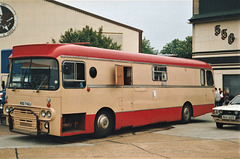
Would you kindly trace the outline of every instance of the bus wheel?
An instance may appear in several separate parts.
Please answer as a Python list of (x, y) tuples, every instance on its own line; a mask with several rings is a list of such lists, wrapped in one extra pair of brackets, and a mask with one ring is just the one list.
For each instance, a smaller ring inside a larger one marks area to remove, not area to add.
[(190, 122), (191, 121), (192, 111), (190, 105), (187, 104), (183, 106), (182, 113), (182, 122), (185, 124)]
[(95, 129), (94, 136), (97, 137), (105, 137), (109, 135), (110, 135), (114, 128), (114, 124), (113, 120), (114, 122), (112, 115), (109, 111), (103, 110), (104, 111), (100, 111), (97, 115), (95, 119), (95, 123), (94, 128)]
[(221, 123), (216, 123), (216, 127), (219, 128), (223, 128), (223, 124)]

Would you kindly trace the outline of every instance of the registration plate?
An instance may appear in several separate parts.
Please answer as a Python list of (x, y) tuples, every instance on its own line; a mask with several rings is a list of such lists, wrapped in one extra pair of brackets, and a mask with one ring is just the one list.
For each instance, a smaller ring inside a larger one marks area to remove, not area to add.
[(32, 104), (32, 102), (20, 101), (20, 105), (29, 106), (33, 105)]
[(236, 116), (230, 115), (224, 115), (223, 114), (222, 119), (235, 120), (236, 118)]

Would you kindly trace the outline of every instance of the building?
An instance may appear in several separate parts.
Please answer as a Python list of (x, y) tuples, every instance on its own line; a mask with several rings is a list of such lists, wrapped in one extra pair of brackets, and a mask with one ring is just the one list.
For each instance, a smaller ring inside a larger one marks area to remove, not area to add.
[(52, 39), (59, 39), (60, 35), (66, 31), (71, 28), (80, 30), (87, 25), (91, 27), (95, 30), (98, 30), (102, 25), (104, 34), (111, 37), (116, 42), (122, 45), (121, 50), (131, 52), (141, 52), (142, 38), (142, 30), (99, 16), (77, 8), (64, 4), (54, 0), (0, 0), (0, 50), (12, 49), (13, 46), (18, 45), (41, 43), (51, 43)]
[(240, 40), (240, 0), (193, 0), (193, 17), (189, 20), (193, 27), (193, 53), (192, 57), (195, 59), (204, 61), (211, 64), (214, 70), (215, 78), (215, 86), (224, 90), (229, 90), (230, 98), (240, 93)]

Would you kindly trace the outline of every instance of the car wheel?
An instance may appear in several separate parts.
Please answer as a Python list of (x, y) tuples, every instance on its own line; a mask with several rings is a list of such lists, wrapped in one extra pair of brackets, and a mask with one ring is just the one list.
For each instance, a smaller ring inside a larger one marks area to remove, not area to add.
[(110, 135), (114, 128), (114, 121), (112, 113), (109, 111), (107, 111), (103, 110), (105, 111), (100, 111), (97, 115), (95, 119), (94, 130), (95, 128), (94, 135), (94, 136), (99, 138), (108, 136), (109, 135)]
[(182, 123), (186, 123), (185, 124), (190, 122), (191, 120), (192, 115), (192, 111), (190, 105), (187, 104), (183, 106), (182, 113), (182, 121), (181, 119)]
[(223, 124), (221, 123), (216, 123), (216, 127), (219, 128), (223, 128)]

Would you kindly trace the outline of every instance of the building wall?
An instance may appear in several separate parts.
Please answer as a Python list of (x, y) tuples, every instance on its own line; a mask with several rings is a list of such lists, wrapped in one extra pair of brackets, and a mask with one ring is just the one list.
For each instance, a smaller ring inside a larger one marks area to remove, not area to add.
[[(114, 42), (116, 42), (121, 45), (121, 50), (131, 52), (141, 52), (142, 31), (136, 28), (131, 27), (109, 19), (81, 10), (53, 0), (1, 0), (0, 2), (9, 5), (16, 12), (17, 16), (17, 24), (16, 28), (12, 33), (5, 37), (0, 37), (0, 50), (10, 49), (14, 46), (19, 45), (31, 44), (44, 43), (51, 43), (52, 39), (59, 40), (61, 34), (64, 34), (67, 30), (71, 28), (80, 30), (87, 25), (91, 27), (95, 30), (97, 30), (101, 27), (103, 27), (103, 34), (112, 38)], [(2, 76), (1, 80), (6, 80), (7, 74), (2, 72), (0, 66), (0, 76)], [(8, 60), (7, 58), (3, 60)], [(1, 62), (1, 55), (0, 60)]]
[(220, 0), (221, 1), (215, 0), (211, 1), (205, 0), (193, 0), (193, 17), (189, 20), (192, 24), (193, 28), (193, 52), (192, 57), (196, 59), (210, 63), (214, 70), (215, 86), (224, 90), (228, 89), (231, 97), (238, 94), (240, 91), (240, 85), (235, 81), (240, 81), (240, 20), (240, 14), (239, 5), (234, 5), (235, 3), (239, 4), (240, 2), (236, 0), (232, 0), (228, 1)]
[(70, 28), (77, 29), (81, 29), (87, 25), (92, 26), (94, 30), (98, 30), (103, 25), (103, 31), (114, 38), (114, 34), (119, 36), (115, 39), (122, 45), (122, 50), (132, 52), (139, 52), (139, 32), (130, 29), (125, 27), (114, 24), (92, 16), (81, 13), (75, 10), (70, 9), (56, 4), (55, 3), (42, 0), (2, 0), (1, 2), (5, 3), (11, 6), (15, 11), (17, 13), (18, 23), (16, 30), (8, 36), (0, 39), (0, 49), (9, 49), (13, 47), (11, 46), (17, 45), (37, 43), (44, 43), (51, 42), (51, 38), (59, 39), (60, 35)]
[[(193, 44), (193, 52), (204, 52), (228, 50), (233, 50), (240, 49), (240, 42), (238, 38), (235, 38), (234, 42), (231, 44), (228, 43), (228, 37), (230, 33), (233, 33), (235, 37), (240, 37), (240, 20), (231, 20), (229, 21), (225, 21), (211, 22), (207, 23), (193, 24), (193, 39), (194, 37)], [(224, 30), (222, 29), (227, 29), (226, 32), (228, 35), (226, 39), (222, 41), (221, 32), (217, 37), (215, 34), (215, 26), (220, 25), (219, 29)], [(197, 55), (193, 55), (194, 58)]]

